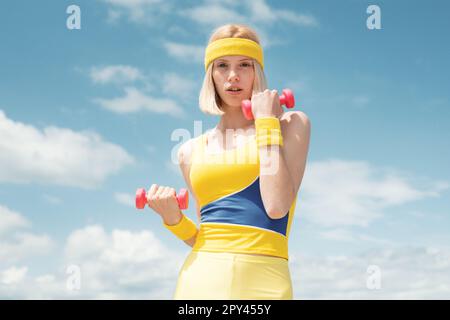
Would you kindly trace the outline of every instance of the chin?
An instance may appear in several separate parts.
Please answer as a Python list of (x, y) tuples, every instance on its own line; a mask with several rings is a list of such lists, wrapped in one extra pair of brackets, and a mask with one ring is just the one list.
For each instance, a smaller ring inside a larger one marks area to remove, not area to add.
[(223, 101), (225, 105), (226, 104), (230, 108), (241, 108), (241, 101)]
[(239, 103), (240, 104), (236, 104), (236, 102), (232, 102), (230, 103), (231, 102), (227, 103), (228, 106), (232, 108), (241, 108), (241, 104)]

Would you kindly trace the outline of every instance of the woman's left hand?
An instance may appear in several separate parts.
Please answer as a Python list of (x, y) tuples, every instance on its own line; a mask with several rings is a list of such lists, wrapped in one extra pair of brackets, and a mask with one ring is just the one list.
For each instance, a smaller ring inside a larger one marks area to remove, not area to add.
[(277, 90), (272, 90), (266, 89), (265, 91), (257, 93), (252, 95), (251, 99), (251, 103), (252, 111), (254, 119), (265, 117), (275, 117), (279, 118), (284, 112), (281, 106), (280, 107), (279, 96)]

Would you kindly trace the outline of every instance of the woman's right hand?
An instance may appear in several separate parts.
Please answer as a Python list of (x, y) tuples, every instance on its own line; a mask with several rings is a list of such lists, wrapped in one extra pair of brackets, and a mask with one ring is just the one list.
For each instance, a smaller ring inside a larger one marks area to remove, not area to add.
[(163, 186), (159, 186), (156, 184), (152, 184), (152, 185), (147, 193), (147, 202), (150, 208), (151, 208), (157, 213), (158, 213), (167, 225), (175, 225), (180, 221), (182, 217), (182, 213), (179, 206), (176, 196), (176, 192), (174, 188)]

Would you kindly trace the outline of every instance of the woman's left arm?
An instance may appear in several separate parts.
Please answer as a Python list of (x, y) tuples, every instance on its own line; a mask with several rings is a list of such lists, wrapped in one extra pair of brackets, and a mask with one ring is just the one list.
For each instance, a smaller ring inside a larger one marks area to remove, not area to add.
[(271, 168), (269, 174), (262, 174), (260, 177), (260, 183), (261, 195), (265, 209), (271, 219), (282, 219), (287, 213), (296, 197), (304, 174), (309, 146), (311, 126), (309, 119), (302, 111), (290, 111), (282, 114), (280, 118), (280, 122), (283, 139), (283, 146), (270, 146), (259, 151), (261, 163), (270, 164)]

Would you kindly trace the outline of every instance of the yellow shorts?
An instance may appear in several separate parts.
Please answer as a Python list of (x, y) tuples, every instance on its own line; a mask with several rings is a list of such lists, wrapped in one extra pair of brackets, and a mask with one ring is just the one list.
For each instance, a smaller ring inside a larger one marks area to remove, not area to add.
[(241, 299), (251, 300), (262, 299), (291, 300), (293, 295), (292, 285), (288, 263), (287, 259), (271, 256), (260, 256), (236, 253), (206, 252), (195, 252), (191, 251), (180, 270), (174, 297), (175, 300), (218, 300)]

